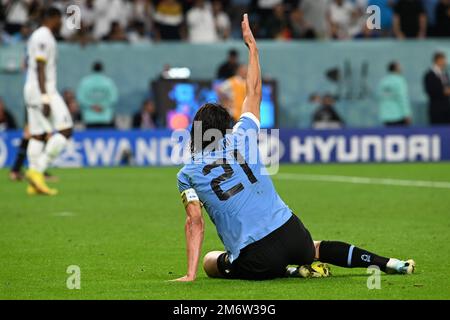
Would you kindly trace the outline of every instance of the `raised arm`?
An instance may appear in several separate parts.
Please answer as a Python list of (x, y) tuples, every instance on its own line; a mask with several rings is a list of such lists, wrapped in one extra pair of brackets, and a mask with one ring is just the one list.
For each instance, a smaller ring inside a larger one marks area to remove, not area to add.
[(255, 39), (250, 28), (247, 14), (244, 14), (242, 24), (242, 31), (243, 39), (245, 43), (249, 50), (248, 72), (246, 82), (246, 97), (243, 104), (243, 113), (250, 112), (254, 114), (260, 120), (260, 105), (262, 97), (262, 84), (258, 50)]

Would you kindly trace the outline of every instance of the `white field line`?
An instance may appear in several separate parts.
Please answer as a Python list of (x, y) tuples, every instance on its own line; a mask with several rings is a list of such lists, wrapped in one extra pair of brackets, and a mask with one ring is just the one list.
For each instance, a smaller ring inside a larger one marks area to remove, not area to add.
[(358, 184), (381, 185), (411, 187), (434, 188), (446, 189), (450, 189), (450, 182), (438, 181), (407, 180), (398, 179), (380, 178), (359, 177), (351, 176), (327, 175), (305, 174), (280, 173), (274, 176), (275, 179), (288, 180), (309, 181), (330, 182), (347, 183)]
[(62, 217), (69, 217), (76, 216), (76, 213), (70, 212), (57, 212), (59, 213), (54, 213), (53, 216)]

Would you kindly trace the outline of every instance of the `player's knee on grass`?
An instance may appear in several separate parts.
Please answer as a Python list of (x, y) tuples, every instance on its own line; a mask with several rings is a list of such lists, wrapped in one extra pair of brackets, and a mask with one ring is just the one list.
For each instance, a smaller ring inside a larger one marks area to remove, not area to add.
[(206, 254), (203, 260), (203, 267), (208, 277), (215, 278), (222, 277), (222, 275), (219, 270), (217, 261), (218, 261), (219, 256), (225, 252), (219, 251), (213, 251)]

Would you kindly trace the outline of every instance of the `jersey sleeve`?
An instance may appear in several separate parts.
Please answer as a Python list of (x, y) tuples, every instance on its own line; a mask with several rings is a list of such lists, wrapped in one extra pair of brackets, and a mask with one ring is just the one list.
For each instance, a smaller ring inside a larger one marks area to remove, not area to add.
[(178, 174), (177, 176), (178, 180), (178, 187), (182, 201), (186, 209), (187, 205), (192, 202), (196, 202), (201, 204), (200, 200), (195, 190), (192, 186), (186, 174), (185, 174), (182, 169)]
[(247, 112), (242, 114), (239, 120), (233, 128), (232, 135), (227, 137), (227, 148), (232, 148), (235, 153), (235, 158), (239, 161), (245, 160), (248, 163), (257, 163), (259, 158), (258, 145), (258, 137), (260, 129), (260, 122), (253, 113)]
[(260, 122), (256, 116), (252, 113), (251, 112), (247, 112), (242, 114), (239, 120), (233, 128), (233, 133), (240, 133), (238, 132), (244, 133), (249, 130), (253, 130), (257, 133), (259, 133), (260, 127)]
[(177, 179), (178, 189), (180, 193), (181, 193), (190, 188), (192, 188), (191, 184), (187, 176), (183, 171), (184, 170), (180, 170), (177, 175)]
[(40, 61), (46, 62), (49, 58), (51, 49), (51, 44), (45, 36), (41, 35), (35, 38), (34, 41), (32, 49), (34, 52), (34, 56), (35, 60)]

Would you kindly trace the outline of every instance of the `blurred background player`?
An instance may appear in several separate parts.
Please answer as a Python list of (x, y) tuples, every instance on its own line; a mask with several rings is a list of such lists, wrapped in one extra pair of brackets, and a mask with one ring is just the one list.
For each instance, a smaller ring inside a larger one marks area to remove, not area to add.
[[(57, 53), (57, 46), (55, 35), (61, 29), (62, 15), (58, 9), (51, 7), (45, 11), (41, 27), (34, 31), (27, 44), (27, 73), (24, 91), (24, 98), (27, 110), (29, 130), (31, 137), (27, 149), (27, 153), (29, 164), (29, 169), (25, 175), (29, 182), (27, 193), (31, 195), (36, 194), (53, 195), (57, 194), (57, 190), (49, 188), (46, 183), (43, 174), (49, 165), (63, 150), (72, 134), (72, 120), (68, 109), (63, 99), (57, 91), (56, 63)], [(49, 133), (53, 134), (48, 138)]]

